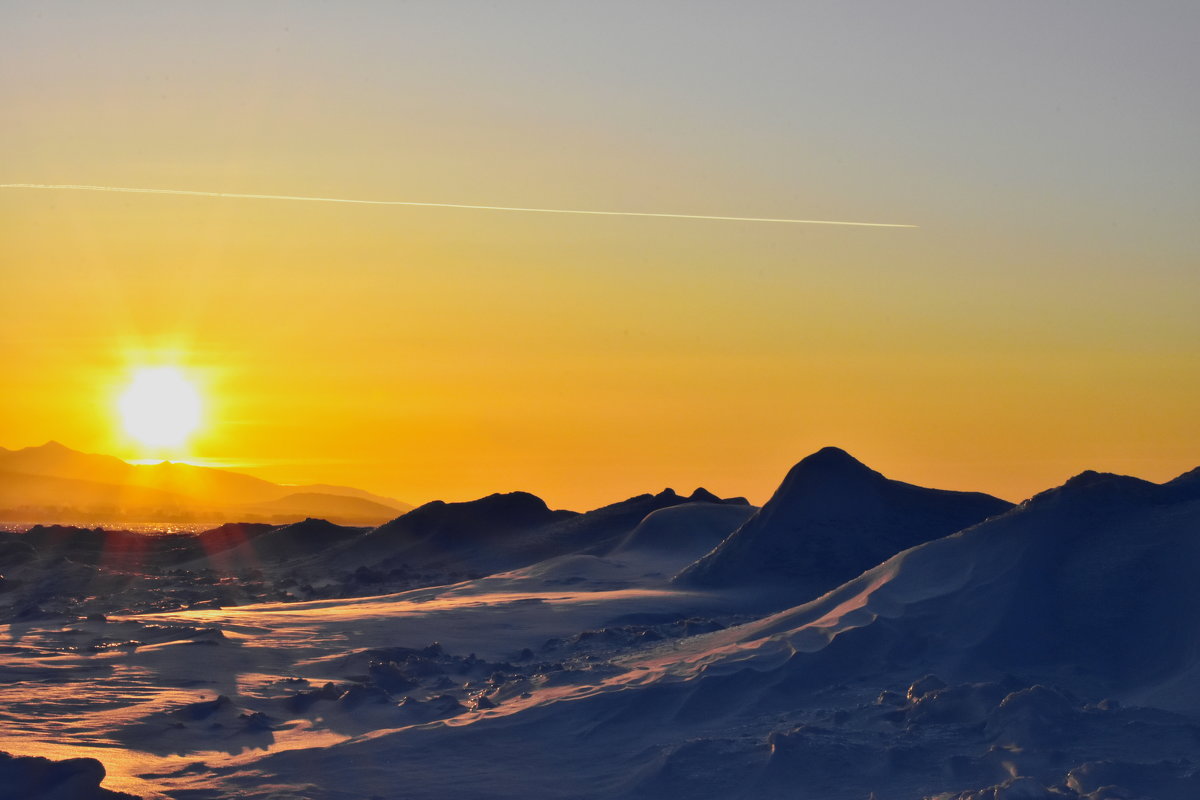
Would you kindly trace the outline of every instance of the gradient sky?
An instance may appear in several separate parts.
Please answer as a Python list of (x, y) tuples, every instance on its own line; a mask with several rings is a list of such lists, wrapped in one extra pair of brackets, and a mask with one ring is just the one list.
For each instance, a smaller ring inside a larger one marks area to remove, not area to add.
[(838, 444), (891, 477), (947, 488), (982, 489), (1016, 501), (1088, 467), (1162, 480), (1200, 464), (1200, 46), (1200, 3), (1007, 2), (1003, 3), (2, 3), (0, 10), (0, 183), (86, 184), (544, 207), (914, 223), (912, 230), (549, 215), (0, 189), (0, 444), (12, 448), (57, 439), (75, 448), (133, 458), (155, 456), (122, 437), (113, 398), (133, 367), (177, 363), (204, 384), (208, 423), (183, 454), (285, 482), (340, 481), (419, 503), (521, 488), (580, 510), (667, 485), (766, 499), (793, 461), (826, 444)]

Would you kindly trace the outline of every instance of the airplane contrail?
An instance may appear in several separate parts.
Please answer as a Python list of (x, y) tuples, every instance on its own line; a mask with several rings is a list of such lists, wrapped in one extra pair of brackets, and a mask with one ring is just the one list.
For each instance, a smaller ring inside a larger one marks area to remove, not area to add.
[(0, 185), (0, 189), (68, 190), (241, 199), (294, 201), (385, 206), (400, 206), (535, 213), (630, 217), (640, 217), (749, 222), (897, 228), (917, 228), (917, 225), (893, 223), (725, 216), (670, 213), (517, 207), (391, 200), (380, 200), (284, 195), (221, 192), (177, 189), (145, 188), (66, 184), (60, 185), (15, 183)]

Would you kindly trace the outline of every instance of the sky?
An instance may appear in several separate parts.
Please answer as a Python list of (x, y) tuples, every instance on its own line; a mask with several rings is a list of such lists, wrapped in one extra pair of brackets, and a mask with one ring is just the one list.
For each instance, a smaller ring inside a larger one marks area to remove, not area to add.
[[(1192, 2), (488, 3), (146, 2), (0, 3), (0, 183), (75, 184), (485, 205), (906, 223), (911, 229), (544, 214), (56, 190), (0, 189), (0, 445), (14, 449), (53, 439), (86, 451), (227, 465), (277, 481), (347, 483), (416, 503), (522, 489), (577, 510), (669, 486), (766, 500), (791, 464), (824, 445), (838, 445), (892, 478), (1020, 500), (1087, 468), (1164, 480), (1200, 464), (1200, 106), (1200, 6)], [(183, 448), (160, 453), (122, 431), (115, 398), (140, 366), (177, 365), (201, 387), (204, 422)]]

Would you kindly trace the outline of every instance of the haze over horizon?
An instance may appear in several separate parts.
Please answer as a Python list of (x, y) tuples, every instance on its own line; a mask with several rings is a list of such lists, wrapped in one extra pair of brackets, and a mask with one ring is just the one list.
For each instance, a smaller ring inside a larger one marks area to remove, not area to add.
[[(416, 503), (527, 489), (556, 507), (584, 509), (669, 485), (764, 501), (797, 458), (832, 444), (901, 481), (1021, 499), (1089, 468), (1166, 481), (1200, 461), (1200, 243), (1197, 239), (1200, 109), (1191, 99), (1200, 11), (1194, 4), (1011, 3), (983, 9), (948, 3), (754, 6), (614, 3), (599, 7), (451, 4), (60, 4), (6, 5), (0, 34), (1, 184), (70, 184), (499, 206), (919, 224), (908, 230), (295, 203), (129, 193), (0, 191), (0, 345), (8, 390), (0, 394), (0, 445), (13, 449), (57, 440), (84, 452), (217, 463), (280, 483), (342, 483)], [(123, 429), (118, 402), (140, 369), (177, 367), (203, 401), (198, 423), (174, 444), (147, 445)]]
[[(158, 483), (162, 478), (151, 479), (149, 473), (137, 480), (116, 476), (103, 470), (90, 475), (87, 465), (91, 459), (109, 460), (116, 457), (101, 453), (85, 453), (53, 439), (42, 444), (20, 448), (7, 448), (0, 444), (0, 456), (39, 453), (50, 456), (52, 460), (33, 470), (6, 465), (0, 457), (0, 472), (8, 471), (24, 475), (69, 477), (118, 486), (127, 484), (131, 487)], [(318, 505), (305, 509), (302, 503), (292, 509), (292, 516), (297, 519), (307, 516), (326, 517), (347, 525), (384, 521), (413, 508), (431, 502), (467, 502), (479, 500), (485, 497), (429, 497), (410, 503), (406, 499), (379, 497), (359, 487), (323, 483), (311, 486), (292, 481), (281, 480), (269, 484), (280, 490), (315, 491), (325, 493), (311, 496), (319, 499), (329, 494), (359, 496), (392, 503), (394, 510), (373, 521), (366, 517), (347, 517), (345, 508), (323, 511)], [(255, 470), (213, 460), (162, 457), (143, 459), (117, 459), (130, 467), (153, 467), (161, 465), (181, 465), (252, 477)], [(683, 498), (693, 491), (702, 493), (710, 491), (713, 483), (692, 485), (646, 485), (639, 494), (677, 491)], [(724, 497), (736, 497), (749, 502), (754, 507), (761, 506), (780, 490), (779, 474), (772, 483), (751, 496), (724, 493)], [(835, 445), (826, 445), (818, 450), (800, 455), (793, 461), (802, 462), (828, 452), (837, 452), (870, 471), (880, 473), (874, 465), (862, 462), (852, 454)], [(989, 495), (1011, 503), (1019, 503), (1047, 491), (1059, 489), (1066, 479), (1058, 483), (1047, 485), (1022, 497), (1004, 498), (989, 492), (968, 487), (955, 487), (954, 491)], [(569, 508), (565, 505), (547, 502), (548, 507), (578, 512), (596, 509), (631, 498), (609, 497), (591, 505)], [(73, 499), (63, 493), (60, 502), (63, 510), (72, 508), (69, 522), (86, 522), (86, 507), (76, 507)], [(1200, 466), (1195, 466), (1158, 480), (1136, 475), (1122, 476), (1158, 483), (1164, 483), (1200, 470)], [(138, 504), (134, 502), (129, 509), (111, 519), (97, 517), (95, 521), (112, 523), (136, 517)], [(525, 493), (546, 500), (534, 487), (517, 487), (487, 494)], [(227, 507), (225, 516), (230, 520), (246, 514), (246, 510), (238, 511), (235, 502)], [(1087, 469), (1066, 477), (1075, 479), (1085, 473), (1104, 473), (1098, 470)], [(176, 484), (171, 490), (186, 492), (191, 490), (187, 484)], [(897, 481), (917, 486), (903, 475), (891, 475)], [(61, 454), (69, 457), (56, 468), (53, 459)], [(219, 504), (213, 503), (208, 509), (220, 509)], [(261, 514), (262, 510), (251, 510), (250, 514)], [(18, 487), (17, 491), (28, 491), (28, 487)], [(143, 520), (143, 524), (155, 521), (151, 518)], [(277, 522), (287, 514), (280, 514)], [(65, 473), (58, 467), (66, 467)]]

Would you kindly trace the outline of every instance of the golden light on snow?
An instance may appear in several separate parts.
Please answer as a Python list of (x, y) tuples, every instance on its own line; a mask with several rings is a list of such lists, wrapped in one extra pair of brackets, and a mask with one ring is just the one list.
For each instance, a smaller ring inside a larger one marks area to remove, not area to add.
[(143, 444), (153, 446), (179, 446), (200, 426), (202, 403), (200, 394), (194, 382), (189, 379), (180, 368), (169, 366), (141, 367), (134, 371), (131, 381), (120, 395), (117, 404), (124, 430), (130, 436)]

